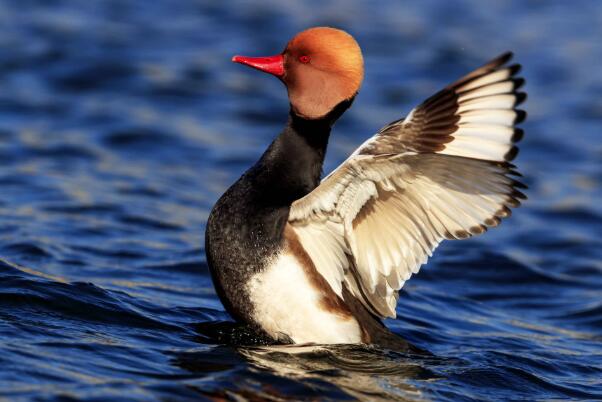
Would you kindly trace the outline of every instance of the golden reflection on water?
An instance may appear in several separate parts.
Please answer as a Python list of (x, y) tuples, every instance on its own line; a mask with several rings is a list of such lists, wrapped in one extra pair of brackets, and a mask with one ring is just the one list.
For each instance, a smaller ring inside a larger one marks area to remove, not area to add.
[(280, 376), (302, 381), (311, 379), (325, 381), (329, 381), (358, 400), (389, 401), (394, 395), (396, 400), (426, 400), (420, 390), (409, 382), (413, 379), (424, 380), (429, 377), (436, 378), (425, 369), (414, 363), (390, 357), (370, 347), (342, 345), (336, 346), (314, 345), (285, 345), (281, 346), (256, 347), (238, 350), (252, 365), (272, 372)]

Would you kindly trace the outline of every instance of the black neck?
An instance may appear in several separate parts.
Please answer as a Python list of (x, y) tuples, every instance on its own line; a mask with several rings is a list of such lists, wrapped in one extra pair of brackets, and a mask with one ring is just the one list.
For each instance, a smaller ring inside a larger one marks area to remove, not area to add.
[(249, 172), (254, 180), (256, 188), (260, 191), (261, 198), (268, 206), (290, 206), (292, 202), (311, 192), (319, 184), (324, 159), (331, 129), (336, 120), (348, 109), (353, 101), (353, 98), (337, 105), (330, 113), (319, 119), (307, 119), (295, 114), (291, 108), (289, 120), (284, 130), (272, 143), (257, 163)]

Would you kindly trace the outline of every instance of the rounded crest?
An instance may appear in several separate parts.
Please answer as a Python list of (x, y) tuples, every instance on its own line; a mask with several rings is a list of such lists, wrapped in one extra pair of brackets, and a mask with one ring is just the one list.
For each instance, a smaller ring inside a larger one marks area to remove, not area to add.
[(288, 44), (283, 54), (285, 71), (282, 78), (288, 88), (289, 98), (294, 112), (306, 118), (313, 119), (323, 117), (341, 102), (353, 98), (360, 88), (364, 74), (363, 59), (360, 47), (352, 36), (341, 30), (328, 27), (317, 27), (303, 31), (295, 36)]

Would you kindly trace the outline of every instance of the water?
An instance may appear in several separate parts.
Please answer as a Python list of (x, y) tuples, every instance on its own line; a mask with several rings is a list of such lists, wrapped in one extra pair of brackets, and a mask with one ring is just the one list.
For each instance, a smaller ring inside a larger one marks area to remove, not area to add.
[[(10, 400), (93, 400), (302, 399), (517, 400), (602, 399), (602, 145), (600, 138), (602, 115), (602, 4), (592, 1), (453, 2), (362, 2), (356, 1), (262, 2), (21, 0), (0, 2), (0, 314), (0, 395)], [(234, 347), (222, 322), (228, 319), (213, 290), (204, 256), (203, 230), (211, 206), (232, 181), (251, 165), (286, 121), (286, 93), (277, 80), (229, 62), (234, 53), (257, 55), (277, 53), (292, 34), (308, 26), (332, 24), (352, 31), (364, 49), (367, 75), (360, 97), (334, 130), (325, 171), (331, 170), (368, 136), (459, 75), (507, 49), (514, 50), (527, 78), (529, 120), (517, 163), (526, 176), (529, 199), (504, 225), (475, 240), (444, 243), (429, 264), (402, 289), (397, 319), (388, 321), (389, 328), (434, 356), (421, 358), (367, 347), (305, 348)]]

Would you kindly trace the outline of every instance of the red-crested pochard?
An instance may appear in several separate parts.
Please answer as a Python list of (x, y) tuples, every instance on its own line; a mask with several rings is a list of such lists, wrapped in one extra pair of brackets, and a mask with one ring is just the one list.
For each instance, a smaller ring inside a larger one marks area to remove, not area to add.
[(467, 239), (499, 224), (525, 197), (517, 188), (525, 187), (511, 176), (519, 175), (509, 161), (517, 155), (516, 143), (524, 133), (514, 126), (524, 120), (526, 113), (515, 108), (527, 97), (518, 90), (525, 80), (515, 77), (521, 66), (508, 64), (513, 54), (506, 53), (452, 83), (412, 110), (406, 117), (386, 125), (324, 179), (320, 180), (323, 162), (331, 129), (336, 120), (351, 106), (364, 77), (362, 51), (352, 36), (338, 29), (317, 26), (297, 34), (279, 55), (268, 57), (235, 57), (231, 60), (274, 75), (286, 85), (290, 104), (289, 122), (256, 163), (224, 193), (210, 213), (206, 232), (206, 248), (208, 263), (218, 295), (232, 317), (276, 341), (290, 343), (369, 343), (390, 344), (396, 337), (381, 323), (382, 318), (395, 317), (399, 290), (410, 277), (417, 272), (443, 239)]

